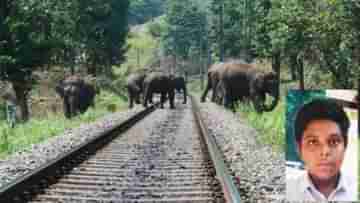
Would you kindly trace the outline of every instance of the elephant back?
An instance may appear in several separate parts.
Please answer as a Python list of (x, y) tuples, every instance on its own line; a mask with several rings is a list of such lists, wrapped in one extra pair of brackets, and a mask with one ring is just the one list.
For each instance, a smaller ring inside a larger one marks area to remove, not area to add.
[(227, 92), (229, 92), (232, 98), (232, 99), (248, 97), (250, 96), (250, 89), (252, 78), (253, 78), (255, 73), (256, 73), (256, 69), (253, 65), (239, 62), (228, 62), (224, 64), (223, 64), (220, 71), (218, 71), (220, 80), (219, 84), (221, 84), (222, 88), (225, 88)]
[(147, 75), (144, 80), (144, 86), (149, 86), (153, 92), (161, 92), (166, 91), (169, 89), (173, 88), (174, 85), (169, 75), (166, 74), (161, 72), (154, 72)]
[(208, 71), (208, 76), (212, 78), (217, 77), (219, 72), (224, 68), (225, 63), (219, 62), (221, 63), (216, 63), (211, 66)]
[(221, 70), (219, 71), (218, 71), (220, 75), (219, 77), (223, 80), (228, 81), (232, 81), (232, 80), (244, 82), (250, 82), (248, 81), (250, 77), (250, 76), (256, 72), (256, 68), (253, 65), (244, 63), (227, 63), (223, 65)]

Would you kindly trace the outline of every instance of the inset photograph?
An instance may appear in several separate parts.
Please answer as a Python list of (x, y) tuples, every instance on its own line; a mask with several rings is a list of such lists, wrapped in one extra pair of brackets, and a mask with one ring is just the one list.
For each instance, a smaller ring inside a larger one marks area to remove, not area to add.
[(317, 202), (330, 201), (358, 201), (358, 141), (359, 137), (358, 130), (358, 113), (355, 99), (357, 90), (309, 90), (305, 91), (295, 90), (290, 90), (287, 95), (286, 112), (286, 198), (290, 201), (313, 201)]

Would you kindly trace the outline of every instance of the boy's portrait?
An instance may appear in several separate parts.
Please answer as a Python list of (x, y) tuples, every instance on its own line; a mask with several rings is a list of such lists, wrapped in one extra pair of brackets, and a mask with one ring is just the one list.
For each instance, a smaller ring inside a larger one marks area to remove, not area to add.
[[(346, 99), (355, 96), (356, 92), (348, 90), (333, 90), (331, 91), (289, 91), (287, 99), (287, 142), (286, 159), (287, 163), (286, 172), (286, 192), (287, 200), (294, 201), (356, 201), (358, 196), (357, 187), (357, 141), (358, 137), (357, 124), (357, 113), (356, 109), (350, 110), (337, 101), (346, 101)], [(335, 97), (342, 95), (341, 100)]]

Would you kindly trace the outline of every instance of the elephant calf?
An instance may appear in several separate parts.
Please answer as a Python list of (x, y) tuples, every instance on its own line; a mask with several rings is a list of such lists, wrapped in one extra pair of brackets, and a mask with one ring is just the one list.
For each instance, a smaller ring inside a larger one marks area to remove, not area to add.
[(126, 87), (128, 92), (129, 100), (129, 108), (132, 108), (133, 106), (134, 100), (136, 104), (140, 104), (140, 97), (143, 92), (143, 83), (145, 78), (145, 74), (143, 73), (134, 73), (128, 76), (126, 83)]
[(160, 105), (163, 109), (163, 105), (166, 99), (169, 99), (170, 108), (175, 108), (174, 103), (174, 91), (175, 87), (174, 85), (173, 78), (163, 73), (158, 72), (154, 72), (149, 74), (145, 77), (143, 84), (144, 95), (143, 104), (144, 107), (147, 107), (147, 103), (151, 100), (153, 94), (156, 93), (160, 93), (161, 95), (161, 103)]
[(89, 106), (94, 106), (95, 89), (92, 85), (87, 83), (78, 76), (71, 76), (59, 82), (59, 84), (55, 88), (56, 92), (60, 95), (63, 100), (65, 117), (70, 118), (77, 115), (79, 113), (85, 113)]

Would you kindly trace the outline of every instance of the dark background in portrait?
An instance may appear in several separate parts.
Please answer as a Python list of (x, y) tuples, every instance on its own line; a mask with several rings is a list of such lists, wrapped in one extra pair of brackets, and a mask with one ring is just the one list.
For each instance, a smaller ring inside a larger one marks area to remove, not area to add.
[(326, 91), (324, 90), (308, 90), (304, 91), (298, 90), (289, 90), (287, 94), (286, 102), (286, 121), (285, 125), (286, 131), (286, 161), (289, 161), (302, 162), (299, 157), (296, 151), (296, 144), (294, 132), (294, 125), (295, 115), (297, 111), (302, 105), (307, 103), (311, 101), (315, 98), (325, 98), (326, 96)]

